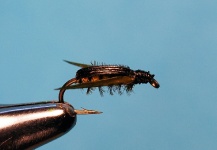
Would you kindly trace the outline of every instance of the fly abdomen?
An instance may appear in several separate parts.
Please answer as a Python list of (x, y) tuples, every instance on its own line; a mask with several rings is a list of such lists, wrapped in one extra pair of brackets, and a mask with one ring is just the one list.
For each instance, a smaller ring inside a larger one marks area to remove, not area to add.
[(100, 76), (107, 75), (111, 77), (116, 76), (129, 76), (133, 72), (129, 67), (121, 66), (102, 65), (100, 66), (92, 66), (84, 68), (78, 70), (76, 74), (76, 78), (78, 79), (86, 77)]

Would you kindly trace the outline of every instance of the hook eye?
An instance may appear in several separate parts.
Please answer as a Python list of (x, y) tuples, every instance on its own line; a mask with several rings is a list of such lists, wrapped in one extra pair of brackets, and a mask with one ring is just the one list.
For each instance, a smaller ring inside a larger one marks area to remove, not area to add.
[(154, 79), (153, 79), (149, 82), (153, 87), (158, 88), (160, 87), (159, 83)]

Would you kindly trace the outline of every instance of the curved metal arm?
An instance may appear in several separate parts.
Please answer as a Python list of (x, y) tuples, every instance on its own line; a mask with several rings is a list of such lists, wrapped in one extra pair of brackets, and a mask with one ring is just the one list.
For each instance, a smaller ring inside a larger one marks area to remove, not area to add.
[(65, 103), (60, 103), (49, 101), (47, 102), (31, 103), (27, 104), (7, 105), (0, 105), (0, 149), (33, 149), (49, 142), (61, 136), (66, 133), (75, 126), (76, 122), (76, 114), (73, 107), (69, 104)]

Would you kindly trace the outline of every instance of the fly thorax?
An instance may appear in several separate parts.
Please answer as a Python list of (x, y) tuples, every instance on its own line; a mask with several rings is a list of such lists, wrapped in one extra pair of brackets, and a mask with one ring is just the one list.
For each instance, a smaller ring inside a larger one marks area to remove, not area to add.
[(144, 71), (140, 70), (136, 70), (135, 73), (135, 84), (148, 83), (150, 79), (149, 76), (149, 72)]

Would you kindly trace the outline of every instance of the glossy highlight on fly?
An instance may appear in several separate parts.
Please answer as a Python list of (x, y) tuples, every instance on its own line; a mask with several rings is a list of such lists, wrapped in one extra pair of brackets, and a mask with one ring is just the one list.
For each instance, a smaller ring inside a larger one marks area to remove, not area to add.
[(68, 63), (82, 68), (76, 72), (76, 76), (68, 81), (60, 88), (57, 88), (60, 90), (59, 95), (59, 102), (64, 102), (63, 98), (65, 90), (70, 89), (88, 88), (87, 89), (87, 94), (91, 93), (97, 86), (98, 88), (100, 93), (102, 96), (105, 91), (102, 87), (107, 86), (110, 94), (112, 95), (114, 94), (112, 93), (117, 91), (121, 95), (125, 90), (127, 93), (131, 92), (135, 84), (150, 83), (153, 87), (158, 88), (161, 86), (159, 84), (154, 78), (155, 75), (151, 74), (150, 73), (149, 71), (137, 70), (133, 70), (128, 67), (129, 66), (117, 65), (106, 65), (104, 64), (100, 65), (95, 62), (91, 65), (78, 63), (64, 60)]

